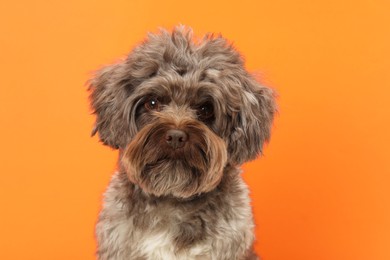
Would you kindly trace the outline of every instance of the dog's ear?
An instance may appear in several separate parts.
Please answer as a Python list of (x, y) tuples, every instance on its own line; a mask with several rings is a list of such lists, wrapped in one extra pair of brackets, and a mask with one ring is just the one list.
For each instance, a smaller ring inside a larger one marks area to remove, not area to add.
[(128, 77), (129, 75), (125, 61), (124, 61), (111, 65), (107, 66), (95, 72), (94, 77), (90, 80), (88, 82), (90, 94), (90, 101), (93, 112), (96, 116), (96, 122), (93, 130), (92, 131), (92, 135), (99, 134), (100, 139), (104, 144), (116, 149), (125, 146), (129, 133), (129, 123), (125, 116), (126, 110), (126, 100), (129, 95), (131, 81)]
[(250, 74), (244, 73), (247, 75), (241, 75), (236, 82), (241, 83), (241, 108), (237, 111), (232, 113), (232, 132), (230, 136), (230, 141), (228, 147), (231, 159), (234, 164), (241, 164), (247, 161), (254, 159), (262, 153), (263, 145), (269, 141), (274, 116), (277, 110), (275, 101), (276, 95), (275, 91), (267, 87), (260, 85)]

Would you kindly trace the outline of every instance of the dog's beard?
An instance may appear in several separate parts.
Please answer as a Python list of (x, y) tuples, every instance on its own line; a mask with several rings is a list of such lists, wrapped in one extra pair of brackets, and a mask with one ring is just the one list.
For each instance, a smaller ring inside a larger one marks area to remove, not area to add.
[(139, 186), (146, 192), (158, 196), (172, 196), (180, 198), (186, 198), (213, 190), (220, 183), (227, 158), (227, 151), (225, 143), (221, 138), (216, 135), (206, 126), (198, 121), (192, 120), (180, 124), (179, 128), (186, 132), (189, 136), (187, 143), (182, 148), (174, 149), (167, 144), (165, 140), (165, 135), (168, 129), (176, 128), (171, 122), (161, 119), (155, 123), (147, 125), (141, 129), (125, 149), (122, 159), (122, 163), (130, 180)]

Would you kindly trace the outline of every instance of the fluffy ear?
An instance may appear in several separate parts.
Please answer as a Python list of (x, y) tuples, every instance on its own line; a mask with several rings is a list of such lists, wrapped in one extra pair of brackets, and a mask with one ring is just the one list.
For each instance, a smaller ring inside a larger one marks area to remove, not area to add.
[(260, 154), (261, 154), (264, 143), (269, 142), (274, 115), (277, 111), (275, 99), (276, 95), (275, 91), (267, 87), (260, 85), (251, 75), (246, 75), (245, 77), (241, 77), (239, 81), (242, 85), (242, 90), (241, 97), (242, 101), (241, 109), (232, 115), (233, 131), (230, 138), (229, 150), (232, 161), (237, 164), (241, 164), (247, 161), (254, 159)]
[(92, 132), (92, 135), (99, 134), (100, 139), (104, 144), (116, 149), (125, 146), (129, 137), (129, 120), (126, 120), (126, 99), (128, 98), (131, 87), (130, 82), (129, 75), (126, 71), (125, 61), (119, 63), (107, 66), (97, 71), (92, 79), (88, 82), (90, 94), (90, 101), (93, 112), (96, 116), (96, 121), (95, 126)]

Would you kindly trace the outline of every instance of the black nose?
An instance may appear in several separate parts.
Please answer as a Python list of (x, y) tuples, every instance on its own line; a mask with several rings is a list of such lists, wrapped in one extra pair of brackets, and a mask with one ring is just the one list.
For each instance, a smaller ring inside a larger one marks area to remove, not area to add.
[(181, 148), (183, 147), (188, 139), (188, 136), (184, 131), (176, 129), (171, 129), (166, 132), (165, 139), (168, 144), (174, 149)]

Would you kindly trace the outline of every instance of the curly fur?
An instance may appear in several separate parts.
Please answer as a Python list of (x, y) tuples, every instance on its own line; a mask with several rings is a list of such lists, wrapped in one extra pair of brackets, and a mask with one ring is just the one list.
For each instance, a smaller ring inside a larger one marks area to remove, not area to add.
[[(247, 188), (240, 175), (239, 165), (260, 155), (263, 145), (270, 139), (270, 129), (276, 109), (273, 90), (259, 84), (245, 69), (243, 60), (239, 53), (221, 36), (207, 35), (199, 41), (194, 40), (191, 29), (182, 26), (174, 28), (171, 33), (164, 30), (157, 34), (152, 34), (123, 60), (99, 70), (90, 82), (90, 99), (93, 110), (97, 117), (93, 134), (98, 133), (102, 142), (111, 147), (120, 150), (119, 167), (107, 190), (103, 208), (96, 228), (99, 259), (243, 259), (256, 258), (251, 249), (253, 238), (253, 223)], [(173, 150), (164, 138), (169, 129), (179, 129), (189, 136), (183, 148)], [(203, 104), (212, 105), (213, 115), (205, 121), (198, 114)], [(159, 109), (151, 111), (144, 106), (152, 96), (159, 101)]]

